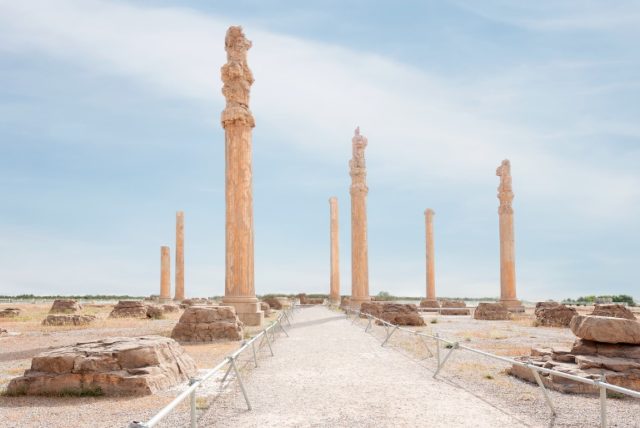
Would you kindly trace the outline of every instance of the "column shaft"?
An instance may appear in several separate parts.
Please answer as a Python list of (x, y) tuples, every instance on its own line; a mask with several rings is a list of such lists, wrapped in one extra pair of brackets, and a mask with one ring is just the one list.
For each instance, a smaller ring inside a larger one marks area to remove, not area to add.
[(329, 199), (330, 205), (330, 285), (330, 294), (329, 299), (331, 303), (338, 304), (340, 303), (340, 283), (339, 260), (339, 231), (338, 208), (338, 202), (337, 198), (333, 197)]
[(166, 302), (171, 299), (170, 290), (171, 286), (170, 267), (171, 260), (170, 259), (170, 248), (167, 246), (161, 246), (161, 267), (160, 290), (160, 302)]
[(184, 291), (184, 213), (180, 211), (176, 213), (176, 246), (175, 269), (175, 294), (174, 298), (179, 301), (184, 300), (185, 296)]

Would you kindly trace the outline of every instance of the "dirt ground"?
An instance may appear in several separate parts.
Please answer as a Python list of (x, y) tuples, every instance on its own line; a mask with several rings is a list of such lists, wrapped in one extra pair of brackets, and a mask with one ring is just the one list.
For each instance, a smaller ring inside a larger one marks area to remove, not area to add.
[[(20, 376), (30, 366), (32, 356), (49, 349), (114, 336), (170, 335), (182, 312), (170, 314), (160, 320), (123, 318), (117, 319), (108, 318), (113, 304), (84, 305), (82, 313), (95, 315), (98, 319), (91, 326), (75, 327), (56, 327), (42, 326), (41, 323), (48, 313), (52, 303), (40, 304), (0, 304), (0, 310), (6, 307), (19, 307), (23, 313), (17, 318), (0, 318), (0, 326), (8, 330), (11, 334), (0, 338), (0, 391), (4, 390), (12, 377)], [(125, 426), (140, 414), (158, 410), (171, 401), (184, 385), (180, 385), (160, 394), (145, 397), (123, 398), (99, 397), (8, 397), (0, 395), (0, 427), (60, 427), (79, 426), (104, 427)], [(188, 354), (193, 358), (200, 369), (211, 368), (240, 346), (240, 342), (221, 343), (183, 346)]]

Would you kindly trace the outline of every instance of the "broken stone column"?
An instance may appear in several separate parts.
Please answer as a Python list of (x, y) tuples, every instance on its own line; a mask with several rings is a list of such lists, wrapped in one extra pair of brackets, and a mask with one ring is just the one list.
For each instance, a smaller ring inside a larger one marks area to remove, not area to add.
[(512, 180), (509, 160), (503, 160), (501, 165), (496, 169), (496, 175), (501, 178), (497, 196), (500, 202), (499, 210), (500, 260), (501, 295), (500, 302), (507, 307), (510, 312), (524, 312), (524, 308), (516, 295), (515, 254), (513, 213), (512, 203), (514, 196), (512, 189)]
[(329, 297), (330, 303), (338, 305), (340, 304), (340, 284), (339, 261), (339, 242), (338, 201), (336, 197), (332, 197), (329, 199), (330, 207), (330, 270), (330, 295)]
[(184, 212), (178, 211), (176, 214), (176, 239), (175, 278), (175, 300), (180, 301), (184, 300), (185, 296), (184, 291)]
[(358, 307), (364, 302), (372, 301), (369, 295), (368, 272), (367, 216), (366, 207), (366, 197), (368, 190), (366, 183), (366, 167), (364, 151), (368, 143), (367, 139), (359, 133), (361, 128), (357, 127), (352, 142), (352, 158), (349, 163), (352, 182), (350, 190), (351, 198), (351, 221), (352, 243), (352, 293), (350, 301), (351, 306)]
[(223, 85), (222, 92), (226, 100), (226, 105), (221, 117), (221, 122), (225, 132), (225, 166), (226, 220), (226, 260), (225, 293), (223, 303), (234, 307), (240, 320), (246, 325), (257, 326), (262, 324), (264, 317), (255, 294), (254, 281), (254, 246), (252, 180), (252, 128), (256, 125), (249, 107), (250, 88), (254, 80), (252, 73), (247, 64), (247, 51), (252, 45), (239, 26), (231, 26), (227, 31), (225, 41), (225, 49), (227, 53), (227, 62), (221, 69)]
[(426, 302), (433, 302), (437, 308), (437, 303), (435, 291), (435, 268), (433, 226), (433, 217), (435, 213), (432, 209), (428, 209), (425, 211), (426, 241), (426, 278), (427, 282), (426, 297)]
[(168, 246), (161, 246), (161, 273), (160, 294), (159, 298), (162, 303), (167, 302), (171, 300), (170, 293), (171, 284), (170, 273), (170, 250)]

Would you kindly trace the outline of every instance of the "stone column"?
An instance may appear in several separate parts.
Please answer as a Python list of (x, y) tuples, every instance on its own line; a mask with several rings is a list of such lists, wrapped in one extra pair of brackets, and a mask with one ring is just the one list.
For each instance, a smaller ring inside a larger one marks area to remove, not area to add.
[(515, 255), (514, 232), (513, 212), (512, 203), (514, 196), (512, 189), (511, 169), (509, 160), (503, 160), (501, 164), (496, 171), (496, 175), (500, 177), (500, 183), (497, 196), (500, 202), (498, 213), (499, 213), (500, 253), (500, 265), (501, 293), (500, 302), (507, 306), (511, 312), (523, 312), (524, 309), (516, 294)]
[(340, 296), (340, 284), (339, 261), (339, 231), (338, 227), (339, 223), (338, 218), (338, 201), (336, 197), (332, 197), (329, 199), (330, 207), (330, 271), (330, 292), (329, 301), (334, 304), (339, 305), (341, 301)]
[(170, 269), (170, 248), (167, 246), (161, 246), (161, 267), (160, 290), (160, 302), (165, 303), (171, 300), (170, 291), (171, 286)]
[(225, 130), (225, 150), (226, 230), (226, 267), (224, 304), (234, 306), (241, 321), (247, 325), (260, 326), (265, 318), (255, 294), (254, 281), (254, 244), (253, 221), (252, 172), (252, 129), (255, 125), (254, 119), (249, 107), (249, 98), (250, 88), (254, 80), (252, 73), (247, 64), (247, 51), (252, 45), (239, 26), (231, 26), (227, 31), (225, 41), (225, 49), (227, 53), (227, 62), (221, 69), (223, 85), (222, 92), (226, 100), (226, 106), (221, 116), (222, 125)]
[(367, 226), (366, 197), (368, 190), (366, 183), (366, 167), (364, 151), (368, 143), (367, 139), (361, 135), (358, 127), (352, 140), (352, 158), (349, 163), (352, 182), (350, 190), (351, 198), (351, 221), (352, 243), (352, 291), (350, 303), (353, 307), (358, 307), (364, 302), (370, 302), (368, 278), (368, 259)]
[(437, 302), (435, 291), (435, 258), (434, 247), (433, 224), (433, 217), (436, 213), (431, 209), (426, 209), (425, 214), (426, 240), (426, 281), (427, 285), (426, 292), (426, 302)]
[(176, 238), (175, 277), (175, 300), (180, 301), (184, 300), (185, 296), (184, 291), (184, 214), (181, 210), (176, 213)]

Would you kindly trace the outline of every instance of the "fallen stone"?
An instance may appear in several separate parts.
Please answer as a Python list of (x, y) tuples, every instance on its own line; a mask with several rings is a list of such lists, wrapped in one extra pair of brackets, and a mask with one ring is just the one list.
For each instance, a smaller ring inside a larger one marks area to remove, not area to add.
[(436, 300), (432, 300), (422, 299), (419, 304), (420, 308), (431, 308), (436, 309), (440, 308), (440, 303)]
[(470, 309), (466, 308), (466, 304), (464, 301), (454, 300), (443, 300), (439, 303), (441, 308), (440, 313), (443, 315), (470, 315)]
[(119, 301), (109, 315), (110, 318), (124, 318), (128, 317), (135, 318), (147, 318), (147, 306), (141, 301), (128, 301)]
[(636, 345), (620, 344), (601, 343), (580, 339), (579, 339), (574, 342), (571, 353), (575, 355), (597, 355), (615, 358), (617, 357), (621, 358), (640, 359), (640, 346)]
[(11, 318), (18, 317), (21, 313), (21, 309), (17, 308), (7, 308), (0, 310), (0, 318)]
[(539, 324), (543, 326), (564, 327), (568, 327), (573, 316), (577, 315), (576, 309), (554, 302), (537, 302), (535, 310), (535, 315)]
[(613, 371), (620, 372), (626, 372), (632, 370), (640, 370), (640, 360), (634, 360), (626, 358), (616, 358), (601, 356), (583, 355), (575, 356), (575, 361), (580, 369), (603, 368)]
[(640, 345), (640, 325), (637, 321), (620, 318), (576, 315), (571, 321), (570, 326), (571, 330), (577, 337), (588, 340), (613, 344), (622, 343)]
[(236, 316), (235, 308), (230, 306), (192, 306), (185, 310), (172, 332), (171, 337), (181, 342), (210, 342), (218, 340), (243, 340), (243, 325)]
[(270, 308), (277, 310), (281, 310), (283, 306), (279, 299), (275, 297), (269, 297), (262, 300), (266, 303), (270, 306)]
[(152, 319), (159, 319), (163, 318), (164, 314), (164, 310), (162, 306), (150, 305), (145, 305), (146, 307), (146, 317)]
[(64, 314), (50, 314), (43, 320), (42, 325), (51, 326), (65, 326), (69, 325), (78, 326), (87, 325), (95, 321), (96, 317), (92, 315)]
[(510, 320), (512, 316), (511, 313), (506, 306), (501, 303), (479, 303), (474, 313), (474, 319), (481, 320)]
[(551, 358), (556, 361), (562, 362), (575, 363), (575, 356), (570, 348), (561, 348), (552, 348), (552, 354)]
[(599, 316), (621, 318), (633, 320), (637, 320), (635, 316), (628, 308), (623, 305), (619, 304), (596, 304), (594, 309), (591, 315), (595, 316)]
[(267, 317), (271, 315), (271, 309), (269, 304), (265, 302), (260, 302), (260, 309), (264, 312), (264, 316)]
[(361, 305), (360, 311), (365, 314), (369, 314), (395, 325), (399, 325), (420, 326), (425, 325), (424, 319), (420, 315), (415, 305), (411, 304), (364, 302)]
[(12, 379), (7, 388), (7, 393), (17, 395), (33, 395), (93, 392), (110, 396), (127, 395), (148, 395), (186, 381), (197, 373), (197, 368), (191, 357), (186, 354), (181, 346), (172, 339), (159, 336), (130, 337), (117, 337), (67, 346), (39, 354), (32, 359), (31, 368), (20, 377)]
[(56, 299), (53, 303), (51, 308), (49, 312), (50, 314), (59, 313), (73, 313), (78, 312), (83, 308), (76, 300), (68, 299)]

